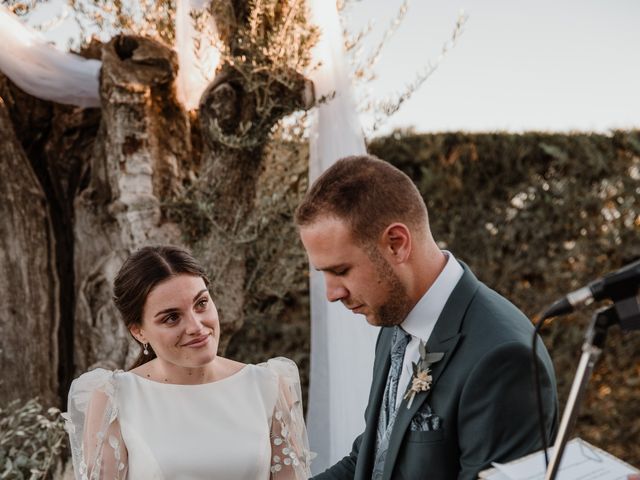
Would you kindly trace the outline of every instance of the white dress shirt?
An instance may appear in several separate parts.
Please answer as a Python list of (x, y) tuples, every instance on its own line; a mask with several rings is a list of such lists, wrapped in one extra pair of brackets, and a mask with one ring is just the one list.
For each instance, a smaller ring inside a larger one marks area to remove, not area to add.
[(411, 337), (406, 349), (397, 391), (396, 404), (396, 409), (403, 399), (404, 395), (412, 376), (412, 362), (416, 362), (420, 359), (419, 346), (421, 340), (426, 344), (448, 299), (464, 272), (462, 267), (450, 252), (443, 251), (447, 258), (447, 262), (444, 268), (435, 281), (414, 307), (405, 319), (400, 325)]

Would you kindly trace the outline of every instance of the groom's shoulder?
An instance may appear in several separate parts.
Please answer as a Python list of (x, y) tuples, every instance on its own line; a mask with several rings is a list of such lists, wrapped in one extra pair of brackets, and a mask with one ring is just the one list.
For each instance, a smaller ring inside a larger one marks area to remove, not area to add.
[(493, 343), (498, 342), (523, 342), (529, 345), (533, 331), (533, 325), (529, 318), (515, 305), (506, 297), (481, 282), (479, 287), (468, 307), (463, 324), (463, 330), (468, 334), (489, 340)]

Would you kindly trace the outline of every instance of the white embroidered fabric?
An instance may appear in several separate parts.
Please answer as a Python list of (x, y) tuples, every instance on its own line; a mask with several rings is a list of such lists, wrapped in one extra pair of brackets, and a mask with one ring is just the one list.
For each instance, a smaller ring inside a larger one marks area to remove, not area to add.
[(67, 430), (70, 437), (75, 480), (112, 479), (160, 480), (176, 478), (194, 480), (221, 478), (228, 480), (254, 479), (297, 480), (309, 478), (311, 459), (303, 416), (298, 370), (293, 362), (284, 358), (277, 358), (258, 365), (248, 365), (235, 374), (222, 380), (202, 385), (181, 385), (165, 384), (146, 379), (129, 372), (96, 369), (81, 376), (73, 382), (69, 395), (69, 411), (65, 414)]

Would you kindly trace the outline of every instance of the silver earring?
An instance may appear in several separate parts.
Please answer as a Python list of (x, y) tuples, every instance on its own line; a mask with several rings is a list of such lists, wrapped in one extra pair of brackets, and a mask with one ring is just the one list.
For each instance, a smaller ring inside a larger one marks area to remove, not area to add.
[(149, 355), (148, 347), (148, 343), (144, 342), (146, 343), (143, 343), (143, 354), (146, 355), (144, 356)]

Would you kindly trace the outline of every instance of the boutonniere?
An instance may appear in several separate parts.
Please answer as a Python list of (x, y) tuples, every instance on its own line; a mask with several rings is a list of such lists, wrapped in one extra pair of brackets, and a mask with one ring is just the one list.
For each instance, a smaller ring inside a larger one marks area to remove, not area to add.
[(420, 358), (418, 362), (412, 362), (413, 370), (410, 387), (404, 397), (405, 400), (408, 400), (407, 409), (411, 408), (412, 403), (417, 393), (430, 391), (433, 379), (431, 373), (431, 366), (439, 361), (444, 357), (444, 353), (442, 352), (427, 353), (425, 343), (421, 340), (419, 347)]

